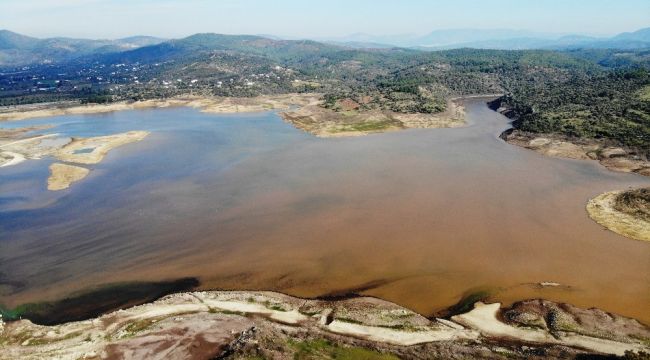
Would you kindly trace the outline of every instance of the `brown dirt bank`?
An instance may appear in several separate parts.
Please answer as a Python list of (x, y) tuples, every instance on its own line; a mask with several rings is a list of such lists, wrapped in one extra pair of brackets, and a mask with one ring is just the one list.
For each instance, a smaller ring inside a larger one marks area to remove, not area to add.
[(610, 230), (627, 237), (638, 240), (650, 241), (650, 188), (642, 188), (633, 190), (621, 191), (613, 191), (602, 194), (590, 200), (586, 206), (589, 216), (595, 221)]
[(98, 359), (143, 358), (207, 359), (217, 357), (227, 359), (255, 357), (280, 359), (301, 358), (367, 358), (372, 359), (417, 358), (462, 358), (509, 359), (574, 358), (604, 354), (621, 355), (649, 351), (650, 329), (634, 320), (592, 309), (587, 310), (541, 300), (531, 300), (518, 303), (507, 309), (500, 309), (499, 304), (477, 304), (473, 310), (450, 319), (428, 319), (395, 304), (374, 298), (362, 297), (338, 301), (306, 300), (271, 292), (209, 291), (174, 294), (151, 303), (113, 312), (91, 320), (48, 326), (35, 325), (28, 320), (0, 323), (0, 343), (3, 347), (0, 359), (56, 357), (63, 359), (91, 358)]

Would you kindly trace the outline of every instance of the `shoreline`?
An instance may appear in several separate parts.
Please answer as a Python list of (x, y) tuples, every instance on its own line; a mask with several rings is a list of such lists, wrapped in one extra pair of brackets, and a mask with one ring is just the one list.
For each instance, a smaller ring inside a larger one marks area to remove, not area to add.
[(282, 109), (287, 109), (292, 105), (311, 104), (319, 94), (284, 94), (272, 96), (261, 96), (249, 98), (215, 97), (187, 96), (181, 96), (165, 99), (154, 99), (139, 101), (122, 101), (106, 104), (83, 104), (66, 102), (56, 103), (32, 104), (0, 108), (0, 123), (7, 121), (18, 121), (31, 119), (65, 115), (74, 115), (108, 113), (117, 111), (177, 107), (187, 106), (200, 109), (205, 112), (214, 113), (258, 112)]
[(67, 102), (20, 105), (0, 108), (0, 122), (17, 121), (55, 116), (108, 113), (117, 111), (177, 107), (185, 106), (198, 109), (202, 112), (220, 114), (250, 112), (279, 111), (278, 115), (285, 121), (297, 128), (318, 137), (330, 137), (357, 136), (413, 128), (451, 128), (465, 126), (463, 100), (486, 98), (492, 99), (500, 94), (473, 95), (454, 97), (447, 99), (447, 109), (440, 113), (398, 113), (390, 111), (344, 111), (338, 112), (321, 107), (323, 94), (315, 93), (290, 93), (278, 95), (266, 95), (248, 98), (221, 97), (181, 96), (165, 99), (157, 99), (131, 102), (123, 101), (107, 104), (88, 104), (84, 105)]
[[(268, 291), (198, 291), (175, 293), (149, 303), (111, 312), (92, 319), (47, 326), (35, 325), (28, 320), (18, 320), (4, 323), (0, 321), (0, 343), (6, 347), (0, 358), (37, 358), (45, 354), (69, 358), (102, 358), (131, 354), (137, 349), (141, 351), (165, 348), (183, 358), (194, 358), (197, 339), (210, 339), (209, 355), (268, 356), (276, 347), (284, 348), (291, 359), (292, 342), (328, 341), (328, 345), (407, 357), (420, 353), (423, 347), (429, 347), (431, 352), (441, 354), (454, 353), (462, 349), (464, 353), (487, 358), (525, 358), (529, 355), (528, 348), (552, 352), (561, 350), (573, 354), (607, 354), (621, 356), (627, 351), (649, 351), (650, 328), (635, 320), (611, 314), (603, 318), (604, 312), (596, 309), (586, 310), (542, 300), (525, 300), (502, 309), (499, 303), (485, 304), (478, 302), (469, 311), (446, 318), (428, 318), (393, 303), (372, 297), (363, 296), (334, 300), (303, 299)], [(270, 338), (275, 339), (270, 343), (257, 341)], [(548, 313), (555, 313), (553, 322), (549, 320)], [(167, 340), (171, 334), (175, 340)]]

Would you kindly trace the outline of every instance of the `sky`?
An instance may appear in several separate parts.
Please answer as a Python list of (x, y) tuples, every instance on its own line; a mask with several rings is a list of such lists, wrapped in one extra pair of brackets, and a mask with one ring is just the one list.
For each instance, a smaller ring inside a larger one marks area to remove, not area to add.
[(571, 33), (606, 36), (650, 26), (650, 0), (367, 0), (104, 0), (0, 0), (0, 28), (38, 37), (116, 38), (137, 35), (149, 35), (170, 38), (177, 38), (201, 32), (210, 32), (230, 34), (260, 34), (294, 38), (336, 38), (355, 33), (364, 33), (376, 35), (423, 34), (440, 29), (470, 28), (475, 29), (502, 28), (559, 33)]

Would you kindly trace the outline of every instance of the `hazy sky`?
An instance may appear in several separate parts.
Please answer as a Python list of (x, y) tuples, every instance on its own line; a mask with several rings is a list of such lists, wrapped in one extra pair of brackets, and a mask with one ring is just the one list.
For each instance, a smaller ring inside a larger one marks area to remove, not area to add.
[(212, 32), (234, 34), (270, 34), (294, 37), (334, 37), (360, 32), (379, 35), (412, 33), (423, 34), (436, 29), (463, 28), (505, 28), (552, 32), (564, 32), (606, 35), (650, 26), (650, 0), (421, 0), (0, 0), (0, 28), (40, 37), (61, 36), (92, 38), (114, 38), (138, 34), (168, 37), (180, 37), (199, 32)]

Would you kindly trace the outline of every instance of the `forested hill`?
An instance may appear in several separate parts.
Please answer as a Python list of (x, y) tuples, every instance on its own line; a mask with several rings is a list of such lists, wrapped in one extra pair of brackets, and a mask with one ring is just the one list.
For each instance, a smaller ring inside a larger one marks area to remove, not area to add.
[[(602, 138), (648, 151), (650, 146), (650, 50), (589, 49), (560, 51), (536, 50), (519, 51), (463, 49), (428, 52), (401, 48), (357, 49), (305, 40), (297, 41), (275, 40), (257, 36), (239, 36), (212, 34), (197, 34), (184, 39), (167, 41), (124, 51), (87, 54), (64, 62), (0, 69), (0, 105), (75, 99), (96, 102), (166, 97), (187, 94), (230, 96), (243, 96), (295, 92), (318, 92), (324, 94), (324, 106), (339, 111), (345, 110), (340, 104), (355, 104), (356, 110), (385, 109), (400, 112), (439, 112), (445, 109), (447, 99), (453, 96), (490, 93), (504, 93), (502, 103), (519, 114), (518, 128), (532, 132), (560, 133), (568, 136)], [(31, 39), (16, 38), (5, 47), (30, 47)]]

